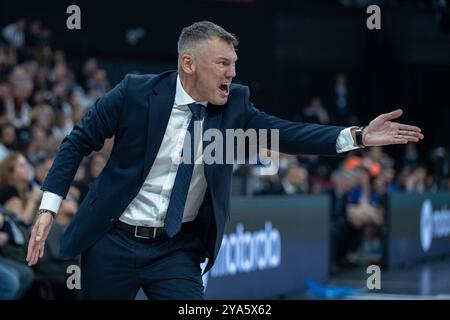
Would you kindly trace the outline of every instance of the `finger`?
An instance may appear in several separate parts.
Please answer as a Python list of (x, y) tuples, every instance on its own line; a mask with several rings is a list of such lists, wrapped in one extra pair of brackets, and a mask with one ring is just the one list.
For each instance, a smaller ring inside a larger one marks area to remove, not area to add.
[(32, 253), (34, 249), (35, 245), (36, 229), (37, 229), (36, 225), (35, 225), (32, 230), (28, 247), (28, 252), (26, 260), (27, 261), (29, 262), (31, 259)]
[(31, 256), (30, 260), (28, 264), (29, 266), (33, 266), (35, 263), (36, 250), (35, 249), (37, 248), (34, 248), (31, 254)]
[(33, 229), (33, 233), (30, 242), (33, 242), (32, 251), (30, 260), (29, 265), (31, 266), (36, 264), (38, 255), (39, 253), (40, 241), (41, 239), (39, 235), (39, 232), (43, 232), (39, 230), (42, 223), (41, 224), (38, 220), (34, 228)]
[(418, 142), (419, 140), (420, 139), (415, 137), (409, 136), (411, 137), (406, 137), (406, 140), (408, 140), (408, 142)]
[(399, 131), (398, 135), (406, 138), (407, 137), (414, 137), (418, 139), (423, 139), (424, 137), (424, 135), (422, 133), (414, 131), (400, 130)]
[(400, 109), (398, 109), (396, 110), (386, 114), (383, 114), (379, 117), (385, 121), (391, 120), (395, 119), (399, 117), (403, 114), (403, 111)]
[(31, 258), (28, 265), (31, 266), (33, 266), (34, 265), (35, 251), (34, 249), (31, 256)]
[(48, 233), (45, 233), (42, 240), (41, 241), (39, 252), (39, 258), (42, 258), (45, 250), (45, 242), (47, 238)]
[(28, 247), (28, 251), (26, 261), (29, 263), (31, 263), (33, 256), (35, 245), (35, 243), (31, 243), (31, 240)]
[(421, 138), (415, 135), (409, 135), (411, 136), (403, 137), (409, 140), (410, 141), (412, 141), (417, 142), (421, 140)]
[(402, 130), (412, 131), (417, 132), (421, 132), (421, 129), (419, 127), (403, 124), (399, 124), (399, 129)]
[(39, 258), (42, 258), (44, 254), (45, 247), (45, 243), (43, 242), (40, 248), (39, 254)]
[(30, 246), (30, 244), (29, 244), (26, 260), (27, 262), (31, 262), (32, 260), (33, 255), (35, 246), (34, 245)]
[(391, 144), (407, 144), (408, 142), (408, 140), (400, 137), (397, 137), (393, 139), (392, 140)]
[(31, 240), (34, 238), (30, 238), (30, 240), (28, 246), (26, 261), (29, 262), (31, 258), (31, 254), (33, 250), (34, 244), (34, 240)]
[(34, 266), (37, 262), (39, 258), (39, 250), (40, 246), (38, 245), (35, 249), (33, 259), (33, 264)]
[(35, 251), (34, 251), (32, 263), (32, 265), (36, 265), (38, 258), (38, 253), (39, 251), (37, 250)]

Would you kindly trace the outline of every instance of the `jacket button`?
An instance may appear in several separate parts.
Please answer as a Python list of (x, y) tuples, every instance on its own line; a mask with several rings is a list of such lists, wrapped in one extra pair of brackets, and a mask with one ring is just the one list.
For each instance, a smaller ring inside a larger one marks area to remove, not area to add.
[(110, 221), (112, 223), (113, 223), (117, 220), (115, 218), (111, 218)]

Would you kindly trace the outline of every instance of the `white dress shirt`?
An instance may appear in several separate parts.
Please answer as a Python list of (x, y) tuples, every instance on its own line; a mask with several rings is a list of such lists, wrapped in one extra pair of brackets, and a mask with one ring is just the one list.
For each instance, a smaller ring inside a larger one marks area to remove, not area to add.
[[(196, 102), (184, 91), (178, 75), (177, 79), (175, 100), (166, 130), (159, 150), (153, 165), (137, 196), (133, 199), (119, 219), (124, 222), (133, 225), (160, 227), (164, 225), (164, 220), (177, 173), (178, 165), (173, 159), (173, 154), (181, 155), (186, 132), (192, 116), (188, 104)], [(194, 168), (183, 214), (183, 222), (193, 221), (203, 201), (207, 185), (205, 177), (202, 151), (202, 139), (197, 140)], [(356, 149), (351, 132), (351, 127), (341, 130), (337, 139), (336, 148), (338, 153)], [(61, 196), (45, 191), (39, 208), (58, 212), (62, 200)], [(208, 102), (197, 102), (206, 106)], [(203, 120), (201, 120), (201, 131), (203, 126)]]

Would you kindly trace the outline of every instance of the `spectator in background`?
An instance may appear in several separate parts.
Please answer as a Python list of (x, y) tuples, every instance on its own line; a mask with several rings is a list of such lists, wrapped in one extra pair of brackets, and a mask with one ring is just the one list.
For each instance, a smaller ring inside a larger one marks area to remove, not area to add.
[(82, 84), (82, 85), (85, 90), (89, 89), (87, 84), (89, 78), (90, 79), (98, 69), (99, 68), (97, 59), (93, 57), (89, 57), (85, 62), (79, 75), (78, 79), (80, 84)]
[[(13, 55), (9, 54), (7, 50), (0, 44), (0, 85), (4, 84), (10, 73), (14, 64), (13, 61), (14, 60)], [(0, 99), (1, 101), (1, 96)]]
[(330, 189), (329, 193), (331, 197), (331, 207), (330, 248), (331, 252), (330, 256), (331, 260), (331, 269), (332, 273), (338, 272), (340, 268), (351, 266), (353, 264), (346, 258), (349, 251), (357, 248), (360, 241), (360, 235), (351, 225), (348, 219), (347, 207), (348, 203), (348, 195), (351, 190), (359, 184), (359, 177), (355, 170), (350, 170), (342, 168), (333, 172), (331, 179), (333, 184), (334, 188)]
[(347, 85), (347, 76), (343, 73), (339, 73), (336, 77), (334, 89), (335, 96), (334, 99), (335, 104), (338, 118), (340, 120), (346, 121), (348, 117), (350, 112), (349, 107), (349, 91)]
[(26, 146), (24, 154), (27, 156), (31, 163), (35, 163), (37, 161), (41, 158), (46, 156), (47, 154), (58, 150), (58, 143), (55, 137), (50, 134), (46, 131), (39, 127), (33, 126), (31, 129), (31, 137), (29, 142)]
[(45, 68), (49, 68), (52, 64), (53, 58), (53, 53), (52, 48), (48, 45), (44, 45), (44, 46), (38, 49), (36, 55), (36, 60), (39, 66), (45, 66)]
[(330, 113), (332, 116), (332, 123), (339, 125), (357, 125), (359, 122), (358, 118), (353, 113), (353, 103), (354, 98), (350, 89), (348, 85), (348, 79), (346, 73), (338, 73), (335, 78), (334, 85), (329, 96), (330, 104)]
[(8, 117), (10, 122), (18, 129), (24, 128), (30, 124), (30, 120), (29, 115), (30, 111), (30, 107), (27, 101), (31, 94), (33, 90), (33, 83), (25, 68), (21, 67), (15, 67), (12, 74), (10, 78), (10, 82), (12, 86), (12, 95), (6, 102), (6, 108)]
[[(0, 300), (12, 300), (21, 299), (31, 286), (34, 280), (34, 274), (31, 268), (30, 268), (24, 264), (0, 256)], [(0, 248), (3, 242), (2, 236), (2, 232), (0, 232)]]
[(300, 164), (306, 168), (310, 174), (315, 175), (317, 172), (322, 160), (321, 160), (319, 156), (315, 155), (299, 155), (298, 157), (297, 155), (298, 163)]
[(372, 190), (373, 177), (371, 177), (371, 172), (365, 168), (357, 169), (360, 180), (359, 184), (351, 189), (348, 195), (347, 212), (347, 216), (351, 226), (352, 231), (358, 236), (354, 237), (359, 240), (354, 244), (358, 246), (353, 247), (349, 257), (350, 261), (358, 264), (370, 262), (373, 263), (378, 262), (381, 257), (381, 246), (379, 237), (381, 228), (384, 222), (384, 209), (381, 202), (380, 196)]
[(370, 173), (365, 169), (358, 170), (360, 178), (360, 183), (349, 192), (349, 201), (348, 216), (350, 221), (355, 228), (360, 228), (366, 225), (372, 224), (380, 226), (383, 222), (383, 214), (382, 210), (379, 210), (380, 204), (379, 197), (372, 192), (371, 179)]
[(45, 41), (44, 30), (42, 29), (42, 25), (40, 21), (36, 20), (35, 20), (30, 23), (29, 29), (26, 32), (25, 36), (25, 40), (27, 47), (36, 48), (38, 48), (44, 45)]
[[(13, 270), (11, 270), (2, 264), (1, 262), (3, 258), (0, 256), (0, 300), (11, 300), (15, 299), (18, 294), (19, 290), (20, 284), (15, 275)], [(3, 233), (0, 232), (0, 248), (4, 241)]]
[(74, 124), (78, 123), (83, 116), (84, 116), (86, 112), (86, 108), (83, 107), (78, 105), (73, 105), (72, 110), (71, 122)]
[(302, 166), (296, 165), (294, 164), (289, 166), (285, 172), (281, 181), (270, 181), (273, 182), (268, 184), (261, 190), (254, 194), (256, 195), (286, 195), (307, 194), (310, 192), (310, 188), (308, 171)]
[(420, 165), (415, 167), (414, 167), (411, 174), (406, 178), (405, 185), (405, 189), (407, 192), (414, 193), (421, 193), (426, 191), (427, 189), (427, 170), (425, 166)]
[(50, 72), (49, 68), (46, 65), (38, 67), (34, 76), (35, 90), (39, 91), (42, 96), (36, 103), (44, 103), (47, 92), (50, 88), (50, 84), (48, 80)]
[(392, 163), (389, 165), (384, 165), (379, 175), (375, 179), (374, 183), (374, 187), (377, 193), (381, 196), (387, 196), (391, 192), (395, 192), (400, 190), (400, 186), (396, 180), (395, 181), (396, 173)]
[(303, 166), (295, 165), (291, 165), (287, 170), (282, 180), (281, 181), (281, 185), (283, 189), (283, 193), (287, 195), (300, 194), (307, 194), (310, 192), (309, 175), (307, 170)]
[(72, 110), (71, 106), (67, 100), (66, 95), (67, 90), (67, 86), (66, 82), (62, 81), (57, 81), (59, 82), (54, 82), (52, 86), (51, 93), (47, 99), (47, 103), (51, 105), (54, 111), (63, 111), (65, 115), (70, 117), (72, 112)]
[(0, 203), (7, 209), (17, 214), (24, 223), (28, 225), (33, 223), (34, 216), (42, 196), (42, 192), (38, 186), (30, 187), (31, 177), (31, 167), (23, 155), (17, 152), (11, 152), (3, 161), (0, 165)]
[(39, 159), (35, 164), (35, 181), (38, 185), (42, 185), (42, 184), (45, 179), (45, 178), (53, 163), (54, 157), (52, 154), (51, 154)]
[(55, 122), (52, 131), (52, 135), (58, 142), (59, 143), (63, 140), (65, 136), (69, 134), (72, 129), (73, 129), (74, 125), (70, 117), (68, 117), (61, 111), (60, 111), (55, 114)]
[(316, 173), (311, 179), (311, 193), (315, 195), (318, 195), (329, 192), (333, 187), (333, 183), (329, 177), (329, 166), (325, 165), (319, 165), (317, 169)]
[[(53, 55), (53, 61), (55, 66), (62, 65), (66, 66), (66, 77), (68, 77), (72, 80), (75, 80), (72, 78), (73, 76), (70, 70), (68, 69), (66, 60), (65, 53), (61, 50), (55, 50), (54, 54)], [(61, 78), (60, 80), (62, 80)]]
[(0, 162), (13, 150), (17, 150), (18, 148), (18, 143), (16, 133), (16, 131), (14, 127), (11, 123), (6, 123), (1, 125), (0, 126)]
[(103, 95), (108, 91), (109, 91), (111, 87), (107, 78), (107, 74), (105, 70), (103, 69), (98, 69), (93, 72), (93, 73), (91, 77), (87, 80), (86, 85), (88, 89), (92, 89), (96, 90), (102, 95)]
[(406, 190), (406, 181), (411, 173), (412, 172), (412, 168), (409, 166), (403, 166), (400, 171), (397, 177), (397, 181), (399, 188), (399, 190), (404, 191)]
[(432, 176), (434, 181), (433, 190), (446, 189), (447, 185), (447, 180), (450, 176), (450, 153), (446, 148), (442, 147), (436, 147), (431, 153), (430, 158), (432, 166)]
[(403, 165), (406, 166), (415, 166), (419, 164), (419, 156), (417, 148), (418, 147), (414, 144), (409, 143), (405, 145), (405, 151)]
[(370, 159), (372, 163), (379, 163), (381, 164), (384, 160), (389, 158), (387, 154), (383, 152), (383, 148), (379, 146), (374, 146), (376, 147), (371, 147), (367, 149), (365, 153), (365, 157)]
[[(23, 261), (27, 243), (26, 240), (28, 236), (21, 232), (13, 218), (9, 217), (3, 212), (4, 208), (0, 208), (0, 300), (19, 299), (25, 294), (32, 284), (34, 280), (34, 274), (31, 268), (19, 261)], [(18, 252), (16, 248), (22, 248), (22, 254), (15, 260), (10, 257), (13, 256)]]
[(316, 96), (312, 98), (311, 98), (309, 106), (306, 107), (303, 112), (303, 121), (308, 122), (324, 124), (326, 124), (330, 123), (330, 118), (328, 112), (322, 104), (322, 100), (320, 97)]
[(19, 48), (24, 46), (25, 44), (25, 36), (26, 20), (22, 18), (20, 18), (13, 23), (8, 25), (3, 29), (2, 34), (7, 43), (15, 47)]
[[(65, 62), (63, 57), (57, 58), (55, 59), (56, 51), (53, 55), (54, 66), (49, 74), (47, 79), (51, 86), (57, 83), (61, 83), (65, 85), (69, 85), (71, 78), (70, 72)], [(59, 62), (55, 62), (55, 60), (58, 61)]]
[(52, 107), (46, 104), (36, 105), (31, 111), (30, 114), (31, 125), (36, 128), (42, 129), (45, 132), (51, 132), (55, 121), (55, 116)]
[(82, 110), (88, 109), (91, 105), (93, 101), (87, 96), (85, 95), (84, 90), (80, 87), (76, 86), (78, 87), (73, 87), (69, 93), (69, 104), (71, 105), (72, 109), (78, 108)]

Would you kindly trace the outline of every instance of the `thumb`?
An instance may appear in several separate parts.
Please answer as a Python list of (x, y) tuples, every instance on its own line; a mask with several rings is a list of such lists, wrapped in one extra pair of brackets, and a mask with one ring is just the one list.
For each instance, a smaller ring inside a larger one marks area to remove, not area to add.
[(395, 119), (401, 116), (403, 113), (402, 109), (398, 109), (389, 113), (381, 115), (381, 118), (385, 121), (387, 121)]

